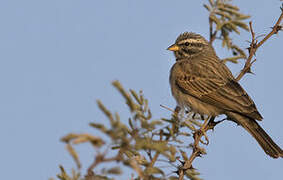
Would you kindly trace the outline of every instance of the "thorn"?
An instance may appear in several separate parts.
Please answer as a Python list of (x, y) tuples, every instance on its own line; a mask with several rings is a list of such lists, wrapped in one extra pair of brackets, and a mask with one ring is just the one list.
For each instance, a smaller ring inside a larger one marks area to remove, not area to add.
[(281, 25), (277, 25), (275, 28), (275, 34), (278, 34), (278, 32), (283, 30)]
[(173, 173), (177, 173), (175, 174), (179, 175), (179, 170), (175, 170), (177, 171), (173, 171)]
[(185, 161), (181, 161), (179, 158), (178, 160), (182, 165), (182, 167), (185, 163)]
[[(174, 113), (176, 113), (176, 109), (175, 111), (172, 109), (168, 107), (161, 104), (160, 103), (160, 107), (161, 107)], [(177, 108), (177, 107), (176, 106), (176, 108)]]
[[(202, 132), (202, 133), (205, 138), (205, 140), (204, 142), (201, 138), (200, 141), (201, 143), (205, 145), (208, 145), (209, 144), (209, 140), (207, 135), (205, 131)], [(205, 141), (206, 141), (206, 142), (205, 143)]]
[(249, 70), (246, 72), (253, 75), (255, 75), (255, 73), (253, 73), (250, 69), (249, 67)]
[(198, 151), (196, 156), (199, 157), (203, 157), (201, 155), (203, 154), (199, 151)]
[(282, 30), (282, 26), (278, 24), (279, 25), (276, 25), (272, 27), (271, 28), (271, 29), (275, 29), (275, 30), (274, 34), (278, 34), (278, 32)]
[(220, 123), (224, 121), (225, 120), (227, 120), (227, 118), (225, 118), (219, 121), (214, 121), (214, 120), (209, 122), (208, 127), (208, 129), (212, 129), (210, 130), (214, 131), (215, 126)]
[(251, 69), (252, 64), (256, 61), (256, 59), (254, 60), (250, 63), (248, 68), (246, 72), (247, 73), (249, 73), (254, 75), (256, 74), (252, 72)]
[[(182, 169), (185, 171), (192, 169), (191, 167), (193, 166), (186, 168)], [(193, 169), (194, 169), (194, 168), (193, 167)]]
[(249, 50), (247, 51), (250, 53), (251, 48), (249, 47), (245, 49)]
[(181, 108), (182, 107), (176, 106), (174, 112), (177, 114), (180, 112)]

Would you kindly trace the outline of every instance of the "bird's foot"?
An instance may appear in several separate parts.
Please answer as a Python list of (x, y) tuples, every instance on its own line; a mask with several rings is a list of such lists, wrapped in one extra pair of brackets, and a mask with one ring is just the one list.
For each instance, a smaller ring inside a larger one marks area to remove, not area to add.
[(214, 131), (215, 126), (220, 123), (224, 121), (224, 120), (228, 120), (226, 118), (218, 121), (214, 121), (215, 119), (215, 117), (211, 117), (208, 123), (207, 127), (208, 131), (210, 129)]
[(205, 141), (201, 139), (200, 140), (201, 143), (205, 145), (208, 145), (209, 144), (209, 140), (207, 135), (205, 131), (203, 131), (202, 134), (203, 137), (204, 135)]
[[(201, 128), (196, 131), (195, 130), (194, 137), (195, 139), (198, 135), (199, 139), (199, 140), (202, 144), (207, 145), (209, 144), (209, 140), (207, 135), (206, 132), (208, 129), (207, 130), (208, 124), (211, 118), (205, 118), (204, 121), (203, 126), (202, 124)], [(201, 139), (202, 137), (203, 135), (205, 139), (205, 141)]]

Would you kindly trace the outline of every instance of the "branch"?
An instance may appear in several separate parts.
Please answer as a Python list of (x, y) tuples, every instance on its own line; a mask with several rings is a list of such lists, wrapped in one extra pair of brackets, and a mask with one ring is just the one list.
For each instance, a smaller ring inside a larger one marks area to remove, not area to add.
[(140, 167), (136, 161), (137, 160), (131, 159), (130, 162), (131, 167), (135, 170), (141, 179), (145, 179), (143, 171)]
[[(182, 167), (180, 167), (178, 172), (179, 176), (179, 180), (183, 180), (185, 173), (188, 169), (192, 169), (192, 163), (196, 157), (201, 157), (201, 155), (205, 154), (204, 150), (199, 146), (200, 142), (206, 145), (208, 145), (208, 141), (209, 142), (207, 137), (206, 134), (207, 131), (214, 128), (219, 122), (223, 122), (222, 121), (214, 122), (214, 117), (209, 117), (205, 119), (205, 122), (204, 122), (202, 127), (196, 131), (195, 131), (193, 135), (194, 139), (193, 150), (191, 155), (188, 160), (185, 161)], [(207, 142), (207, 143), (203, 143), (201, 139), (202, 137), (203, 136), (204, 136)]]
[(252, 38), (250, 45), (249, 49), (248, 47), (249, 53), (249, 55), (243, 68), (240, 73), (236, 78), (237, 82), (238, 81), (247, 73), (248, 73), (252, 72), (250, 70), (251, 66), (256, 60), (251, 61), (253, 57), (258, 48), (269, 39), (272, 35), (277, 34), (281, 29), (282, 31), (282, 25), (280, 25), (281, 21), (283, 17), (283, 5), (281, 8), (281, 14), (274, 26), (273, 26), (271, 31), (259, 42), (258, 43), (255, 37), (255, 34), (252, 27), (252, 22), (249, 22), (250, 30)]
[(216, 38), (217, 31), (215, 30), (213, 33), (213, 22), (209, 17), (209, 27), (210, 35), (209, 42), (211, 45)]
[(106, 153), (100, 154), (99, 154), (95, 157), (95, 161), (90, 165), (87, 171), (88, 171), (88, 175), (94, 174), (93, 173), (92, 169), (93, 170), (98, 164), (105, 162), (109, 162), (122, 160), (121, 159), (121, 154), (119, 151), (118, 154), (116, 156), (109, 158), (105, 158)]
[[(194, 133), (194, 139), (193, 150), (191, 156), (184, 162), (182, 167), (179, 168), (178, 172), (179, 176), (179, 180), (183, 180), (185, 175), (185, 173), (188, 169), (192, 169), (192, 163), (195, 159), (196, 157), (200, 157), (204, 152), (200, 146), (199, 147), (200, 142), (204, 144), (201, 139), (203, 135), (204, 136), (205, 136), (208, 145), (208, 140), (206, 134), (207, 131), (214, 128), (221, 121), (217, 122), (214, 122), (214, 117), (211, 117), (208, 123), (207, 124), (208, 119), (206, 119), (206, 120), (201, 128), (195, 132)], [(281, 14), (277, 21), (273, 27), (270, 33), (265, 36), (260, 42), (257, 42), (252, 26), (252, 22), (249, 23), (252, 39), (249, 49), (248, 47), (249, 53), (249, 55), (243, 68), (240, 73), (235, 80), (239, 81), (246, 73), (250, 72), (250, 68), (252, 64), (257, 60), (252, 60), (252, 59), (255, 53), (260, 46), (273, 35), (278, 33), (282, 29), (282, 25), (280, 25), (281, 21), (283, 17), (283, 5), (281, 8)], [(209, 24), (210, 34), (210, 43), (212, 43), (215, 39), (216, 34), (213, 31), (212, 23), (210, 20)]]

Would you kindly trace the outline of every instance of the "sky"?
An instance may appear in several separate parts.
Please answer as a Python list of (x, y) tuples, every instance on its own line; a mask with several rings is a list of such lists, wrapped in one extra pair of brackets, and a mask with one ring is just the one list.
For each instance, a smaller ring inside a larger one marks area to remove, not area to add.
[[(64, 144), (59, 141), (61, 137), (71, 132), (80, 133), (87, 132), (97, 134), (94, 130), (88, 126), (88, 122), (105, 122), (105, 118), (96, 105), (96, 99), (101, 99), (109, 109), (119, 112), (126, 122), (129, 114), (119, 94), (111, 85), (112, 80), (118, 80), (128, 89), (142, 90), (149, 100), (154, 117), (170, 117), (170, 113), (158, 105), (162, 104), (174, 108), (176, 103), (171, 95), (168, 79), (170, 69), (174, 62), (173, 54), (165, 49), (175, 41), (180, 33), (187, 31), (198, 32), (208, 39), (208, 13), (201, 4), (207, 1), (173, 0), (106, 0), (102, 1), (94, 0), (77, 1), (73, 0), (10, 0), (1, 2), (0, 11), (0, 83), (0, 117), (1, 121), (0, 132), (1, 142), (0, 159), (1, 179), (47, 179), (56, 175), (59, 171), (58, 165), (62, 164), (68, 171), (75, 165), (65, 149)], [(249, 134), (231, 122), (225, 122), (209, 133), (210, 143), (207, 149), (208, 154), (203, 158), (195, 160), (194, 167), (201, 171), (201, 177), (208, 180), (213, 179), (225, 180), (254, 179), (261, 180), (282, 178), (283, 160), (268, 157)], [(282, 76), (283, 57), (282, 53), (283, 33), (270, 38), (256, 53), (257, 60), (252, 69), (255, 75), (248, 74), (240, 82), (255, 102), (264, 119), (260, 123), (278, 145), (283, 147), (282, 114), (283, 89)], [(238, 5), (244, 13), (251, 15), (256, 35), (266, 34), (279, 16), (281, 2), (277, 0), (261, 1), (243, 1), (235, 0), (234, 4)], [(91, 163), (93, 154), (89, 145), (78, 146), (85, 167)], [(249, 32), (241, 31), (241, 36), (236, 35), (232, 36), (242, 49), (248, 47), (250, 38)], [(231, 55), (217, 43), (214, 48), (221, 59)], [(235, 76), (239, 72), (243, 64), (228, 64)]]

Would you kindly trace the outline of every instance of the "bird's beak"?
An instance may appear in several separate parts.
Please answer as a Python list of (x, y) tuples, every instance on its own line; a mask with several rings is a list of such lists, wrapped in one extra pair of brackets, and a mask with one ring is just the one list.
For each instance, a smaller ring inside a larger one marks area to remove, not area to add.
[(179, 50), (179, 46), (178, 46), (175, 44), (171, 45), (171, 46), (167, 48), (167, 50), (174, 51), (178, 51)]

